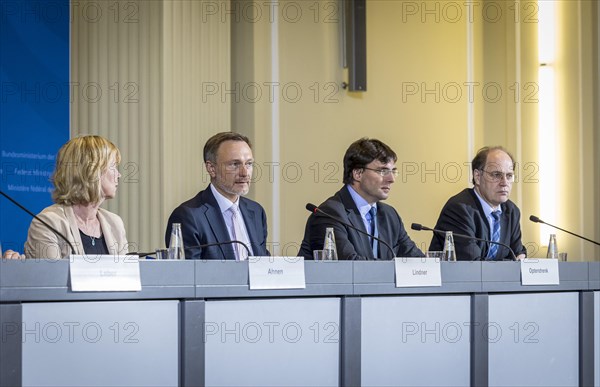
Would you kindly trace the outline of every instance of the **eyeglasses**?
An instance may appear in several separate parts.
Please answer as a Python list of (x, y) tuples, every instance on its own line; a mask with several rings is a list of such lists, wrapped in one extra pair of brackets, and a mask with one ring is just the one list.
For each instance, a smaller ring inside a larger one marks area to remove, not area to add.
[(483, 172), (484, 172), (490, 176), (493, 182), (499, 182), (503, 179), (505, 178), (507, 182), (514, 182), (515, 178), (515, 174), (511, 172), (505, 173), (499, 171), (489, 172), (482, 169), (479, 170)]
[(375, 169), (364, 167), (363, 168), (363, 169), (370, 170), (375, 172), (379, 174), (380, 176), (385, 177), (391, 174), (395, 177), (399, 177), (399, 173), (398, 169), (394, 168), (395, 169)]

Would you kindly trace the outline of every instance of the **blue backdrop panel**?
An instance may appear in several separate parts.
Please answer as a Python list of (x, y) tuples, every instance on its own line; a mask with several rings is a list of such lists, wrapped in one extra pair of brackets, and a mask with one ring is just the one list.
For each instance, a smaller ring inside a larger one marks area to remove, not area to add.
[[(1, 0), (0, 5), (0, 189), (13, 197), (36, 213), (51, 203), (50, 193), (52, 186), (49, 179), (53, 169), (57, 151), (69, 137), (69, 0)], [(22, 252), (31, 217), (0, 196), (0, 239), (3, 249), (12, 248)]]

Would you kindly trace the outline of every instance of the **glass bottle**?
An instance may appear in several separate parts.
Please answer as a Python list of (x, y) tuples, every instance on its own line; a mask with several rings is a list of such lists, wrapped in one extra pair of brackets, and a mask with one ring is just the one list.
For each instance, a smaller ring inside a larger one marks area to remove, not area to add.
[(456, 255), (455, 248), (452, 231), (446, 231), (443, 251), (443, 255), (442, 260), (445, 261), (456, 262), (457, 258)]
[(550, 234), (550, 238), (549, 240), (547, 254), (547, 258), (558, 259), (558, 251), (556, 238), (556, 234)]
[(169, 259), (176, 260), (185, 260), (185, 254), (183, 240), (182, 236), (181, 223), (173, 223), (168, 251), (168, 255)]
[(335, 242), (334, 229), (331, 227), (327, 227), (326, 230), (323, 248), (324, 252), (324, 260), (338, 260), (336, 244)]

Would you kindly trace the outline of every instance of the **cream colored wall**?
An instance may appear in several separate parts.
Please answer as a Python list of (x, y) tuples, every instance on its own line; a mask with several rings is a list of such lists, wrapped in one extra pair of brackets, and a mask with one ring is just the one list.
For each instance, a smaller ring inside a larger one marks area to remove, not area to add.
[(600, 111), (598, 108), (598, 101), (600, 101), (600, 5), (595, 1), (592, 6), (592, 11), (590, 12), (591, 26), (589, 20), (587, 23), (587, 29), (594, 31), (585, 38), (592, 41), (591, 46), (592, 63), (590, 64), (592, 76), (590, 83), (595, 84), (594, 97), (589, 105), (594, 112), (594, 116), (593, 120), (586, 119), (584, 122), (589, 126), (595, 127), (593, 138), (589, 143), (595, 144), (592, 153), (592, 167), (595, 171), (593, 178), (594, 182), (589, 183), (590, 189), (596, 194), (592, 196), (595, 210), (590, 210), (592, 218), (586, 218), (586, 224), (590, 227), (596, 226), (595, 240), (598, 240), (600, 232), (598, 223), (600, 219), (600, 205), (597, 204), (600, 193)]
[[(502, 14), (509, 16), (498, 21), (488, 19), (481, 28), (484, 44), (482, 50), (483, 64), (479, 69), (485, 83), (496, 82), (503, 86), (506, 97), (497, 101), (480, 103), (477, 110), (483, 117), (483, 124), (478, 131), (483, 144), (502, 144), (511, 149), (520, 165), (518, 171), (520, 178), (514, 188), (512, 198), (523, 210), (523, 237), (532, 256), (544, 256), (546, 249), (546, 240), (540, 242), (540, 226), (528, 221), (529, 214), (535, 214), (550, 222), (597, 240), (600, 232), (598, 210), (598, 176), (598, 148), (593, 139), (598, 137), (599, 126), (593, 126), (594, 106), (598, 106), (598, 101), (593, 92), (598, 83), (591, 81), (598, 77), (598, 68), (593, 59), (599, 42), (594, 36), (594, 28), (597, 24), (597, 3), (584, 1), (580, 2), (557, 1), (557, 62), (557, 108), (558, 150), (559, 179), (557, 208), (558, 215), (556, 219), (547, 218), (540, 210), (538, 131), (537, 48), (537, 6), (535, 2), (520, 2), (520, 13), (516, 19), (514, 2), (489, 2), (483, 4), (501, 7)], [(557, 231), (560, 249), (570, 252), (570, 260), (598, 259), (600, 250), (593, 245)]]
[[(367, 93), (349, 93), (338, 87), (347, 77), (340, 65), (338, 11), (338, 2), (320, 1), (318, 16), (313, 2), (280, 1), (277, 24), (264, 19), (253, 25), (254, 78), (259, 83), (275, 79), (280, 83), (279, 101), (266, 103), (263, 99), (254, 104), (253, 134), (257, 140), (256, 156), (259, 164), (278, 163), (277, 180), (271, 181), (263, 174), (255, 183), (252, 195), (268, 209), (270, 225), (276, 225), (274, 244), (287, 247), (274, 253), (292, 254), (302, 238), (307, 213), (303, 206), (308, 202), (319, 203), (341, 187), (343, 153), (351, 142), (363, 136), (379, 138), (391, 145), (399, 155), (398, 168), (403, 172), (396, 182), (389, 203), (397, 208), (407, 225), (413, 222), (433, 225), (446, 199), (470, 184), (470, 158), (483, 145), (503, 145), (512, 151), (520, 164), (519, 179), (511, 197), (522, 209), (523, 239), (535, 256), (545, 255), (545, 247), (539, 244), (539, 227), (528, 221), (529, 214), (544, 215), (539, 213), (537, 130), (537, 30), (535, 2), (518, 2), (521, 12), (515, 16), (513, 2), (476, 2), (469, 20), (467, 10), (460, 2), (462, 17), (456, 15), (457, 2), (413, 2), (368, 0), (367, 6), (368, 88)], [(594, 118), (590, 105), (593, 74), (585, 44), (599, 43), (589, 35), (593, 16), (590, 2), (563, 2), (564, 14), (580, 15), (588, 21), (580, 26), (565, 18), (565, 28), (573, 27), (585, 40), (570, 55), (571, 69), (564, 94), (575, 93), (578, 97), (563, 101), (564, 110), (581, 121), (561, 122), (563, 164), (578, 173), (560, 172), (567, 183), (561, 186), (561, 218), (553, 221), (598, 240), (597, 167), (594, 163), (597, 147), (592, 140), (598, 136), (598, 128), (582, 123)], [(568, 251), (572, 260), (599, 258), (600, 254), (590, 246), (559, 232), (560, 248)], [(431, 235), (410, 231), (411, 237), (423, 248), (427, 247)], [(232, 108), (234, 121), (242, 122), (240, 110), (235, 104)], [(473, 101), (469, 101), (467, 82), (475, 82)], [(574, 46), (572, 33), (562, 40), (565, 46)], [(415, 95), (406, 94), (407, 87), (418, 87)], [(273, 51), (273, 29), (279, 43)], [(463, 98), (455, 98), (455, 90), (460, 90)], [(333, 16), (333, 22), (326, 22), (326, 16)], [(273, 140), (274, 127), (279, 139)]]
[[(533, 2), (523, 2), (515, 8), (516, 3), (486, 1), (481, 7), (480, 22), (483, 45), (479, 47), (478, 56), (481, 60), (481, 65), (478, 69), (478, 79), (483, 84), (489, 86), (487, 93), (480, 94), (476, 102), (478, 113), (483, 119), (477, 130), (476, 148), (487, 145), (501, 145), (510, 150), (517, 162), (517, 180), (513, 187), (511, 198), (522, 210), (522, 222), (523, 242), (527, 247), (530, 256), (540, 256), (545, 251), (539, 242), (538, 227), (528, 220), (530, 213), (543, 217), (539, 212), (538, 138), (537, 121), (538, 116), (537, 45), (537, 5)], [(519, 14), (515, 13), (515, 9), (520, 9)]]
[[(594, 99), (594, 88), (598, 85), (592, 81), (598, 78), (598, 66), (594, 69), (592, 65), (598, 45), (591, 37), (599, 19), (594, 18), (596, 2), (583, 1), (575, 4), (567, 1), (560, 1), (557, 6), (559, 16), (558, 31), (559, 36), (563, 36), (558, 47), (557, 56), (558, 120), (559, 164), (559, 205), (556, 223), (567, 229), (597, 240), (600, 233), (600, 219), (593, 215), (598, 213), (600, 192), (593, 190), (600, 166), (596, 156), (600, 151), (594, 145), (594, 137), (600, 137), (600, 128), (593, 129), (594, 112), (599, 109), (600, 101)], [(580, 252), (580, 256), (599, 256), (600, 249), (589, 243), (558, 232), (559, 248), (569, 252)]]
[[(81, 0), (72, 4), (74, 18), (71, 27), (71, 70), (72, 90), (88, 92), (72, 95), (71, 116), (71, 135), (100, 134), (112, 140), (122, 151), (121, 178), (117, 197), (103, 205), (124, 219), (131, 251), (151, 251), (164, 245), (164, 231), (169, 214), (177, 205), (193, 196), (207, 185), (209, 180), (203, 168), (202, 147), (207, 138), (216, 132), (230, 130), (230, 104), (219, 100), (203, 100), (213, 84), (219, 85), (230, 80), (230, 24), (219, 17), (206, 17), (213, 12), (204, 2), (181, 0), (156, 1), (126, 0), (103, 2)], [(217, 9), (225, 9), (230, 1), (210, 1)]]
[[(255, 152), (259, 164), (266, 165), (275, 161), (281, 163), (275, 170), (279, 185), (279, 208), (271, 208), (273, 183), (264, 175), (255, 183), (254, 196), (268, 208), (271, 225), (280, 222), (279, 237), (272, 242), (283, 248), (278, 253), (293, 254), (302, 238), (308, 212), (303, 208), (307, 202), (320, 203), (342, 186), (342, 159), (344, 151), (351, 142), (363, 136), (379, 138), (392, 146), (399, 155), (398, 166), (404, 173), (397, 181), (389, 203), (398, 208), (406, 223), (415, 222), (433, 225), (444, 199), (467, 185), (468, 171), (464, 164), (469, 152), (464, 141), (467, 137), (467, 97), (455, 103), (445, 99), (442, 90), (437, 96), (418, 93), (402, 98), (402, 87), (435, 88), (436, 83), (442, 88), (452, 82), (466, 82), (466, 23), (424, 24), (417, 18), (408, 18), (403, 24), (401, 3), (392, 1), (368, 1), (368, 93), (348, 93), (339, 87), (346, 77), (340, 65), (338, 10), (336, 2), (321, 2), (318, 16), (312, 2), (280, 2), (278, 26), (279, 105), (260, 101), (257, 105), (255, 122), (263, 117), (265, 125), (255, 125), (256, 137), (270, 141), (272, 126), (270, 120), (274, 110), (279, 113), (279, 160), (274, 160), (268, 146)], [(254, 60), (258, 82), (266, 81), (271, 74), (263, 72), (271, 67), (272, 49), (270, 44), (272, 23), (262, 19), (256, 26), (254, 40), (255, 52), (259, 58)], [(412, 233), (413, 238), (426, 249), (431, 235)], [(301, 6), (302, 17), (296, 18), (297, 12), (291, 12)], [(335, 22), (327, 22), (331, 16)]]
[(229, 0), (205, 2), (182, 0), (164, 0), (163, 5), (163, 31), (161, 44), (163, 53), (162, 93), (162, 130), (160, 138), (162, 147), (160, 155), (162, 159), (161, 170), (156, 172), (161, 176), (164, 207), (157, 213), (162, 216), (156, 223), (160, 230), (160, 245), (164, 244), (164, 231), (168, 217), (175, 207), (194, 196), (208, 185), (210, 180), (203, 163), (203, 146), (207, 139), (215, 133), (230, 130), (231, 122), (230, 103), (224, 98), (210, 98), (215, 89), (230, 81), (231, 74), (230, 41), (230, 25), (228, 19), (223, 19), (219, 13), (213, 14), (216, 10), (225, 10), (229, 5)]
[(121, 178), (117, 198), (106, 202), (104, 207), (119, 214), (124, 220), (131, 251), (144, 251), (155, 246), (149, 242), (157, 239), (159, 234), (149, 214), (155, 215), (158, 209), (163, 208), (163, 195), (160, 171), (162, 149), (160, 138), (163, 129), (160, 123), (162, 94), (160, 81), (162, 76), (162, 56), (160, 43), (162, 20), (162, 5), (157, 2), (134, 1), (108, 2), (81, 1), (72, 4), (71, 45), (71, 81), (73, 85), (71, 97), (71, 135), (99, 134), (114, 142), (122, 151)]
[[(116, 142), (122, 150), (129, 184), (121, 184), (118, 197), (107, 206), (124, 217), (130, 239), (144, 251), (162, 245), (165, 221), (174, 206), (192, 196), (208, 182), (201, 164), (202, 144), (214, 132), (231, 129), (248, 134), (253, 140), (258, 172), (250, 195), (264, 205), (269, 216), (271, 249), (275, 254), (294, 254), (303, 235), (307, 202), (319, 203), (341, 187), (343, 153), (351, 142), (363, 136), (379, 138), (397, 150), (401, 172), (388, 202), (398, 209), (408, 227), (412, 221), (433, 226), (446, 199), (470, 184), (469, 160), (480, 145), (501, 143), (513, 151), (521, 164), (533, 168), (537, 160), (537, 104), (511, 100), (514, 85), (537, 82), (536, 23), (516, 23), (507, 2), (489, 1), (489, 13), (502, 6), (503, 17), (482, 13), (485, 2), (473, 8), (471, 23), (463, 3), (367, 0), (368, 92), (350, 93), (338, 87), (348, 76), (340, 66), (338, 1), (282, 1), (276, 4), (235, 0), (219, 2), (181, 1), (124, 1), (117, 3), (126, 11), (130, 3), (139, 9), (139, 21), (81, 25), (74, 19), (72, 31), (72, 82), (98, 82), (106, 89), (115, 82), (135, 82), (141, 98), (134, 104), (106, 99), (99, 102), (75, 100), (72, 107), (72, 133), (102, 133)], [(600, 239), (600, 197), (598, 101), (598, 53), (598, 6), (593, 2), (563, 2), (565, 39), (567, 74), (574, 77), (564, 80), (562, 132), (564, 176), (560, 217), (556, 222), (594, 239)], [(529, 214), (539, 214), (539, 195), (534, 168), (521, 172), (531, 178), (516, 184), (512, 198), (522, 208), (524, 239), (540, 252), (538, 227), (525, 220)], [(559, 232), (559, 247), (574, 259), (600, 257), (600, 252)], [(483, 99), (483, 85), (498, 82), (505, 98), (491, 104)], [(410, 231), (412, 238), (425, 250), (431, 235)], [(479, 82), (471, 104), (465, 82)], [(205, 87), (216, 85), (210, 94)]]
[[(486, 46), (495, 48), (484, 50), (484, 65), (482, 69), (486, 82), (497, 82), (506, 86), (507, 98), (496, 103), (483, 103), (484, 125), (481, 132), (484, 142), (502, 144), (513, 150), (520, 165), (518, 169), (519, 180), (514, 189), (512, 196), (522, 210), (522, 224), (524, 239), (532, 256), (545, 256), (547, 241), (540, 238), (540, 226), (529, 221), (529, 215), (534, 214), (548, 222), (597, 240), (600, 226), (597, 216), (598, 206), (598, 192), (595, 188), (598, 166), (595, 160), (594, 137), (598, 137), (598, 128), (593, 126), (594, 108), (599, 103), (594, 98), (594, 82), (590, 82), (597, 73), (593, 66), (594, 44), (599, 44), (593, 37), (594, 14), (592, 2), (557, 1), (557, 56), (555, 66), (557, 77), (557, 110), (545, 114), (555, 114), (557, 121), (558, 160), (557, 218), (549, 218), (540, 211), (539, 141), (538, 113), (537, 46), (537, 8), (533, 2), (521, 2), (521, 24), (507, 18), (504, 23), (485, 23)], [(555, 230), (559, 243), (559, 249), (569, 252), (570, 260), (582, 260), (600, 256), (600, 251), (591, 244)], [(511, 16), (512, 2), (503, 3), (503, 12)], [(516, 85), (520, 93), (515, 95)]]

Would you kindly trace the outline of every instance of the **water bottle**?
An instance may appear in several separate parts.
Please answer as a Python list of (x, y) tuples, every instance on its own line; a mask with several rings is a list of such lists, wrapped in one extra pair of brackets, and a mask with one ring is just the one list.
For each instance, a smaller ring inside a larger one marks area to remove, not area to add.
[(446, 231), (443, 251), (443, 255), (442, 260), (445, 261), (456, 262), (457, 258), (456, 255), (455, 248), (452, 231)]
[(556, 239), (556, 234), (550, 234), (550, 236), (547, 253), (547, 258), (558, 259), (558, 251)]
[(182, 236), (181, 225), (180, 223), (173, 223), (172, 228), (169, 246), (168, 255), (169, 259), (174, 260), (184, 260), (185, 256), (183, 240)]
[(334, 230), (332, 227), (328, 227), (326, 230), (323, 248), (324, 252), (324, 260), (338, 260), (337, 254), (337, 250), (335, 241)]

